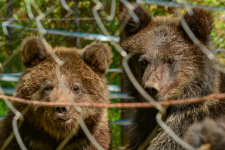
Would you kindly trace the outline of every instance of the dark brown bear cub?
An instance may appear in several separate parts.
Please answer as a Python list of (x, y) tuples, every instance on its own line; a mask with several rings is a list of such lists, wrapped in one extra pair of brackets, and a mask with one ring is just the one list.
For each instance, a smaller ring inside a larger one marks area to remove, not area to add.
[[(31, 100), (38, 100), (46, 102), (80, 102), (103, 103), (109, 103), (109, 96), (104, 75), (109, 67), (111, 61), (112, 55), (109, 47), (105, 44), (95, 42), (87, 46), (81, 51), (75, 48), (57, 47), (52, 50), (59, 59), (64, 62), (60, 68), (56, 68), (58, 67), (56, 62), (50, 54), (42, 40), (35, 37), (31, 37), (24, 40), (21, 47), (23, 62), (26, 68), (18, 83), (15, 97)], [(97, 149), (88, 139), (81, 128), (79, 121), (79, 114), (74, 107), (44, 107), (33, 106), (25, 113), (23, 122), (19, 129), (20, 135), (27, 149), (36, 150), (52, 150), (57, 148), (67, 135), (73, 136), (63, 149), (68, 150), (76, 149), (83, 150)], [(97, 108), (83, 107), (82, 115), (84, 121), (92, 135), (105, 150), (110, 148), (111, 135), (108, 122), (107, 108)], [(7, 139), (13, 131), (12, 126), (12, 121), (14, 114), (10, 110), (3, 121), (0, 130), (0, 147), (2, 147)], [(15, 150), (20, 149), (18, 143), (14, 137), (5, 149), (10, 150)], [(19, 103), (13, 103), (14, 107), (21, 112), (25, 109), (27, 105)]]
[[(225, 78), (223, 74), (213, 68), (214, 65), (211, 60), (213, 53), (209, 46), (210, 39), (210, 35), (212, 28), (212, 17), (209, 12), (199, 8), (195, 8), (185, 14), (182, 18), (168, 17), (158, 17), (154, 18), (139, 5), (134, 11), (140, 22), (135, 22), (131, 17), (124, 29), (122, 45), (123, 49), (135, 55), (129, 60), (130, 67), (136, 78), (140, 84), (155, 100), (159, 101), (175, 99), (184, 99), (205, 96), (214, 93), (225, 92), (224, 84)], [(225, 113), (225, 101), (214, 100), (200, 103), (183, 105), (172, 106), (167, 109), (167, 114), (165, 122), (169, 128), (173, 130), (180, 138), (183, 138), (185, 132), (194, 122), (202, 120), (207, 117), (216, 118)], [(130, 142), (128, 148), (134, 150), (138, 149), (146, 139), (154, 128), (156, 124), (156, 109), (138, 109), (135, 117), (131, 126), (130, 135)], [(160, 128), (155, 137), (151, 140), (146, 148), (152, 150), (178, 150), (184, 148), (175, 141), (168, 133)], [(212, 53), (206, 56), (202, 49), (194, 43), (187, 33), (182, 25), (185, 23), (200, 42), (202, 46), (208, 49), (207, 53)], [(136, 97), (137, 101), (141, 102), (145, 101), (129, 81), (127, 81), (127, 87), (131, 94)], [(120, 15), (120, 21), (122, 22), (126, 20), (129, 11), (124, 7), (123, 11)]]

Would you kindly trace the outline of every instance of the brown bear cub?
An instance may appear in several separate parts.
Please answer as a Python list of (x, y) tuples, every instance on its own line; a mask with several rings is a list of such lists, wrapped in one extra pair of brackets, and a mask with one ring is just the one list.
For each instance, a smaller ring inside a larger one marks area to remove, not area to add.
[(184, 140), (194, 147), (195, 148), (199, 150), (225, 150), (225, 117), (223, 116), (224, 117), (215, 120), (211, 119), (208, 119), (208, 118), (201, 122), (196, 123), (190, 127), (187, 131), (184, 136)]
[[(50, 54), (46, 46), (41, 39), (34, 37), (29, 37), (24, 40), (21, 47), (23, 63), (26, 68), (18, 83), (15, 96), (21, 98), (31, 100), (37, 100), (47, 102), (80, 102), (103, 103), (109, 103), (109, 95), (106, 81), (104, 77), (111, 63), (112, 55), (109, 47), (105, 44), (95, 42), (87, 46), (81, 51), (75, 48), (57, 47), (52, 50), (58, 58), (64, 62), (57, 73), (57, 66), (56, 62)], [(49, 107), (31, 106), (29, 110), (24, 115), (24, 120), (19, 130), (21, 138), (27, 149), (36, 150), (51, 150), (56, 149), (67, 136), (70, 135), (71, 139), (62, 149), (69, 150), (75, 149), (80, 150), (86, 150), (97, 149), (88, 139), (79, 124), (79, 114), (74, 107), (65, 106), (57, 107)], [(109, 149), (111, 141), (111, 134), (108, 121), (107, 108), (102, 108), (82, 107), (83, 112), (82, 115), (84, 121), (92, 135), (101, 146), (105, 149)], [(13, 131), (12, 126), (12, 120), (15, 115), (10, 110), (3, 121), (0, 130), (0, 147), (2, 147), (6, 140)], [(16, 139), (14, 137), (5, 149), (10, 150), (16, 150), (20, 149)], [(28, 106), (20, 103), (13, 103), (14, 107), (21, 112)]]
[[(214, 52), (209, 48), (210, 35), (212, 28), (212, 17), (209, 12), (199, 8), (195, 8), (185, 14), (182, 18), (168, 17), (158, 17), (154, 18), (139, 5), (134, 11), (140, 21), (135, 22), (131, 16), (124, 29), (122, 45), (123, 49), (135, 55), (129, 60), (129, 65), (135, 77), (142, 87), (157, 101), (161, 101), (175, 99), (184, 99), (205, 96), (214, 93), (225, 92), (224, 83), (225, 85), (225, 75), (212, 68), (213, 63), (193, 41), (186, 32), (182, 25), (184, 19), (190, 29), (204, 47), (207, 47), (212, 54)], [(210, 101), (192, 104), (171, 106), (167, 110), (167, 114), (165, 122), (169, 128), (173, 130), (180, 138), (183, 138), (185, 131), (195, 122), (202, 120), (207, 117), (216, 118), (225, 113), (225, 101)], [(138, 109), (132, 123), (130, 131), (130, 135), (129, 149), (136, 150), (144, 142), (156, 125), (156, 117), (157, 109)], [(157, 133), (146, 148), (153, 150), (174, 150), (185, 149), (180, 145), (161, 128)], [(128, 79), (126, 84), (131, 95), (135, 97), (138, 102), (147, 102), (137, 91)], [(126, 21), (129, 12), (125, 6), (120, 16), (120, 22)]]

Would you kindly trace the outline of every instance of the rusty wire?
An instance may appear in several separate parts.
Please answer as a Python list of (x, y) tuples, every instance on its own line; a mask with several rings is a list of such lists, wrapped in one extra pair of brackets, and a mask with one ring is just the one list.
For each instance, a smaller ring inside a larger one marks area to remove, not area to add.
[(171, 106), (184, 104), (197, 103), (205, 101), (216, 100), (223, 100), (225, 97), (225, 93), (217, 93), (219, 94), (214, 94), (202, 97), (198, 97), (187, 99), (181, 99), (165, 101), (161, 101), (153, 103), (149, 102), (142, 102), (124, 103), (115, 103), (111, 104), (101, 103), (80, 102), (49, 102), (34, 100), (28, 100), (20, 98), (9, 96), (4, 95), (0, 95), (0, 99), (6, 99), (10, 101), (27, 104), (29, 105), (44, 106), (52, 107), (59, 106), (72, 106), (75, 104), (78, 106), (82, 107), (86, 107), (113, 108), (152, 108), (156, 106), (154, 105)]

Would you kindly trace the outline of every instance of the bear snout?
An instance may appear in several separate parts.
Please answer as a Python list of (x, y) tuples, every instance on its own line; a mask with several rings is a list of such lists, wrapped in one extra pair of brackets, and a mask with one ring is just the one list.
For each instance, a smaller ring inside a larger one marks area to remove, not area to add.
[(68, 113), (69, 109), (66, 107), (56, 107), (54, 111), (55, 115), (55, 118), (56, 120), (65, 121), (69, 120)]
[(64, 107), (56, 107), (55, 110), (56, 113), (66, 113), (68, 110), (68, 108)]
[(156, 83), (153, 83), (149, 84), (145, 84), (144, 87), (145, 91), (151, 95), (149, 96), (153, 96), (151, 97), (156, 98), (157, 94), (158, 94), (159, 88), (157, 84)]

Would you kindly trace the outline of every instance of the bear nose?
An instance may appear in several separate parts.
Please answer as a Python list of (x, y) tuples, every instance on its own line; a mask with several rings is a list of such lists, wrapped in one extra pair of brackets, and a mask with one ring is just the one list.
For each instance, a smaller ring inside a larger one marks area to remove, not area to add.
[(56, 107), (55, 110), (56, 113), (62, 113), (60, 114), (65, 113), (67, 112), (67, 108), (65, 107)]
[(148, 92), (154, 99), (158, 93), (158, 91), (159, 89), (157, 84), (154, 83), (150, 84), (145, 85), (144, 89), (147, 91), (145, 92)]

